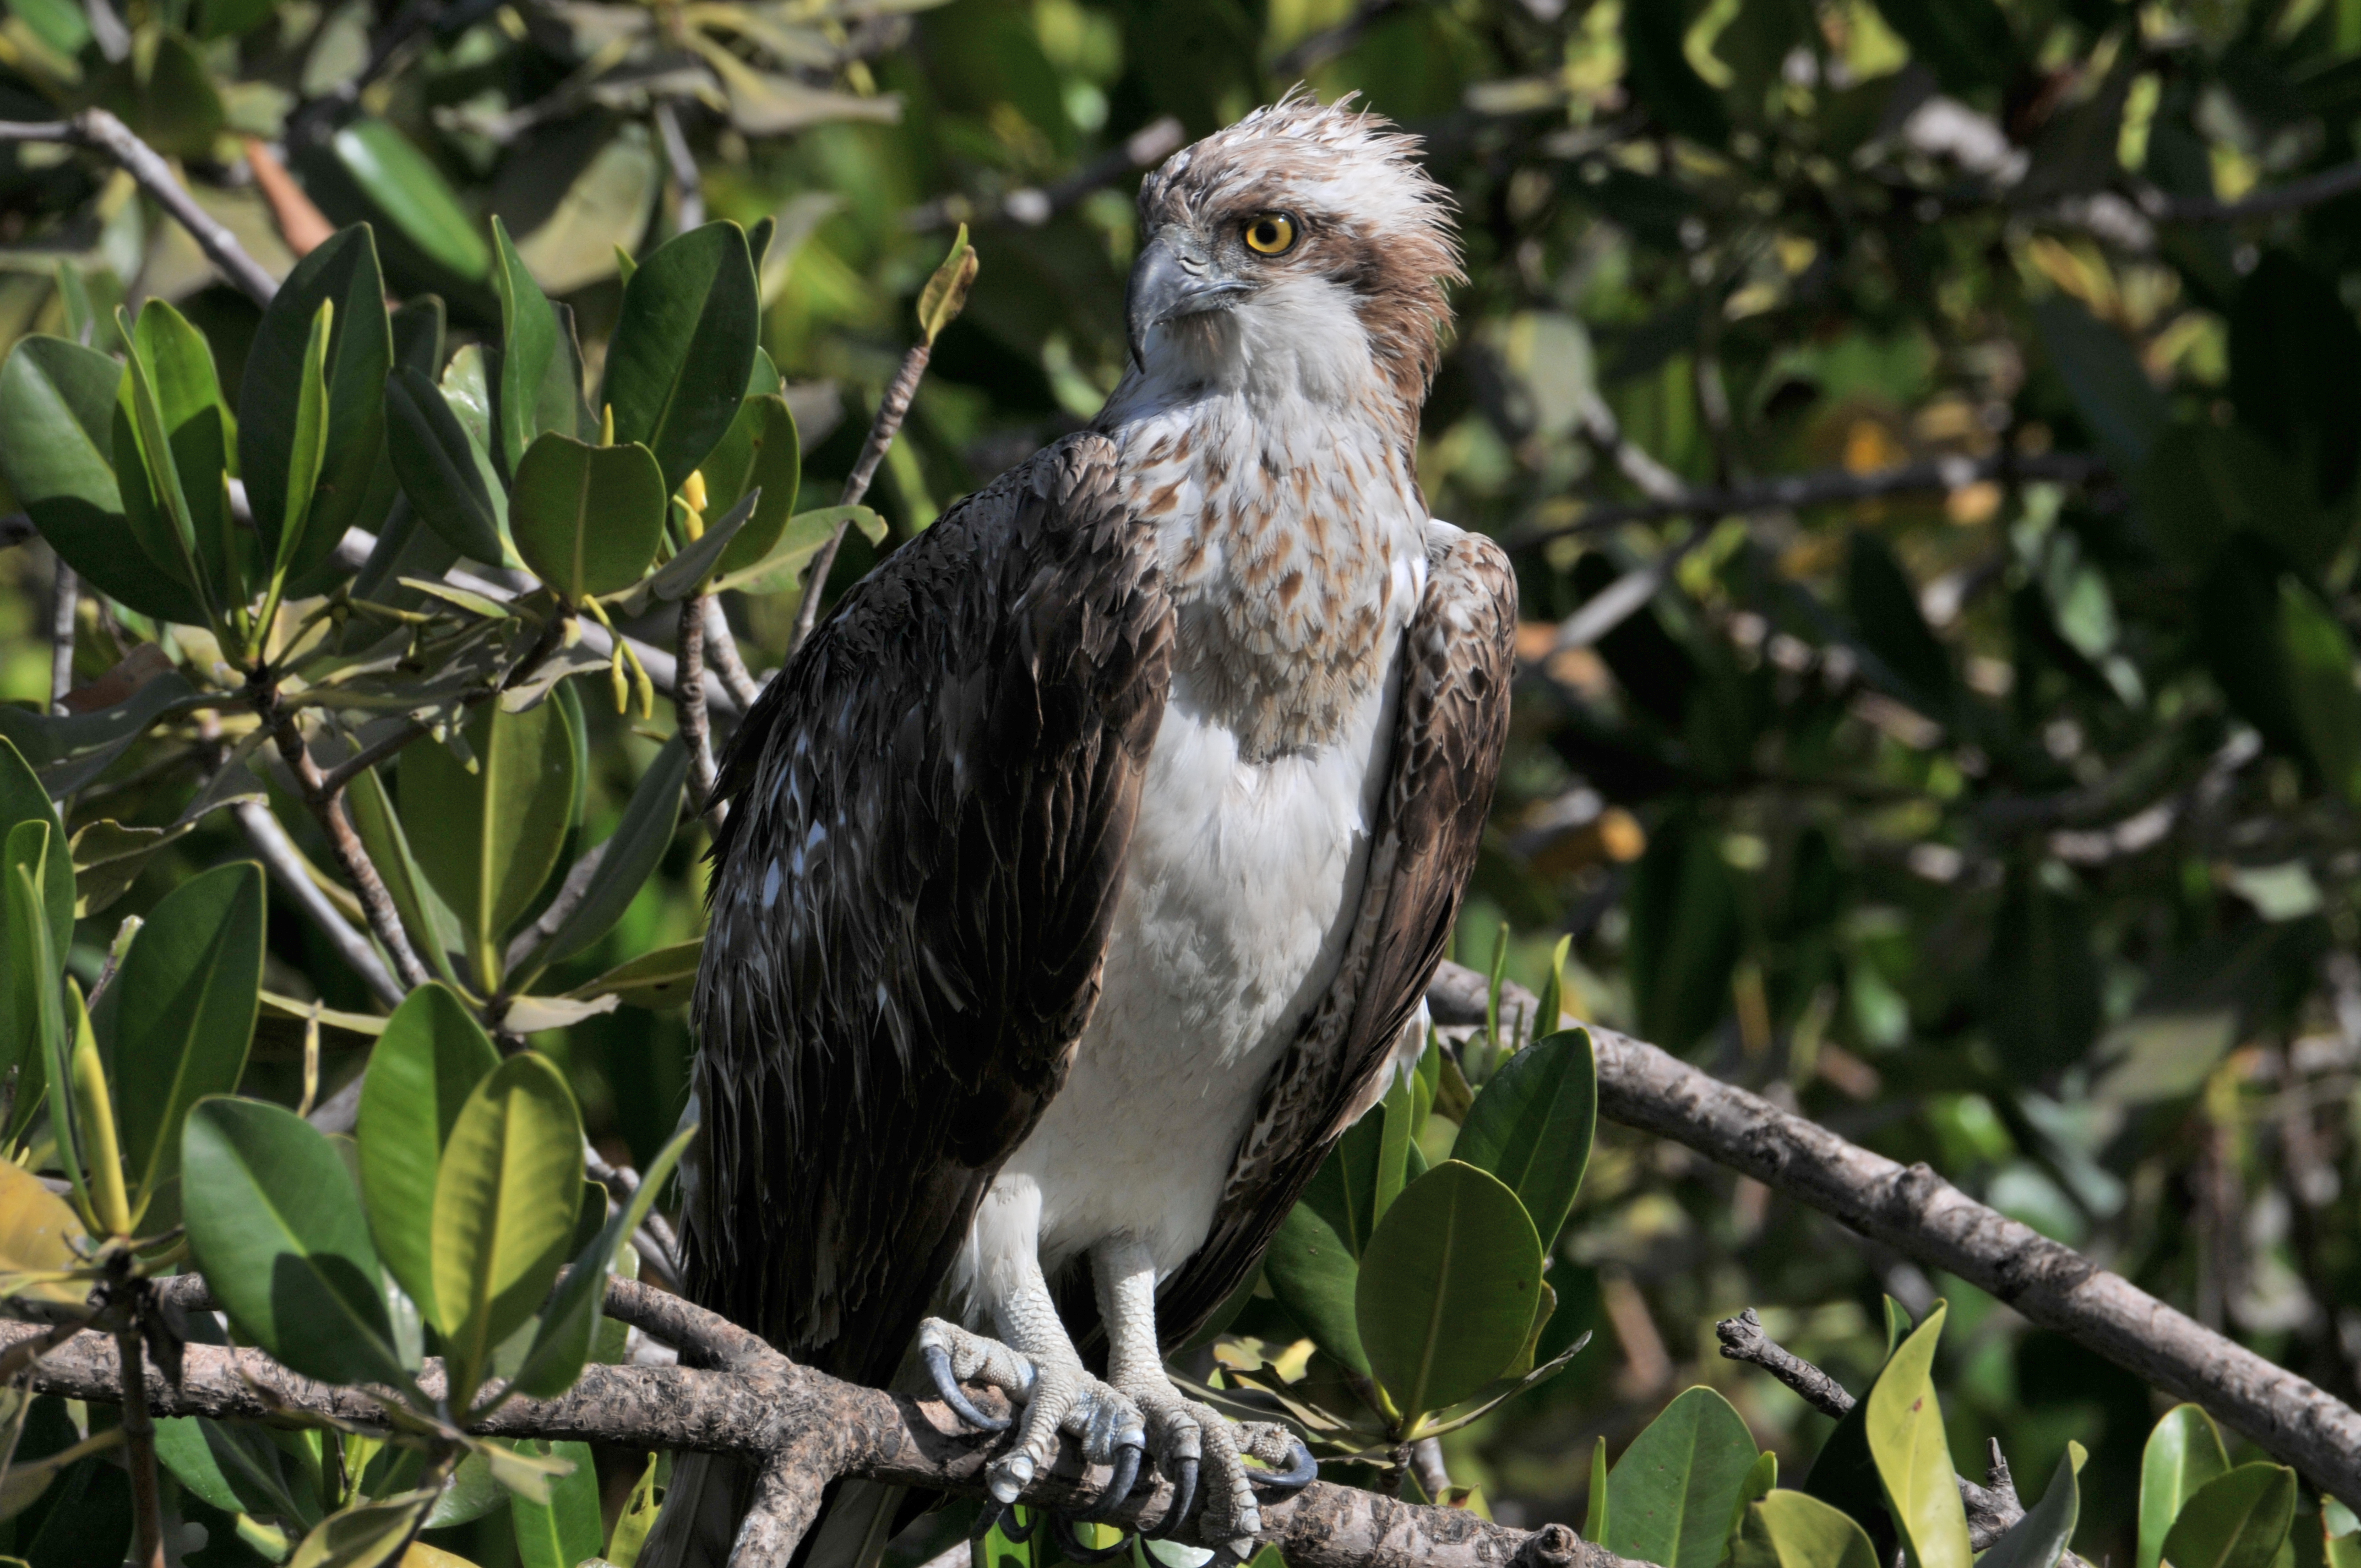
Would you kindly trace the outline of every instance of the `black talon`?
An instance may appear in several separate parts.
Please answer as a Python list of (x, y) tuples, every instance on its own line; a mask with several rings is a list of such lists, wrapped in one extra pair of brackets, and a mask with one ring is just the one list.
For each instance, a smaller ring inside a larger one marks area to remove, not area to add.
[(1194, 1504), (1199, 1477), (1200, 1461), (1192, 1456), (1173, 1461), (1173, 1501), (1154, 1530), (1141, 1530), (1142, 1539), (1158, 1540), (1170, 1538), (1185, 1520)]
[(1286, 1471), (1264, 1472), (1248, 1469), (1246, 1473), (1250, 1483), (1261, 1489), (1290, 1495), (1302, 1489), (1318, 1477), (1317, 1461), (1301, 1439), (1290, 1435), (1290, 1466)]
[(1094, 1522), (1104, 1519), (1117, 1508), (1129, 1495), (1138, 1476), (1144, 1448), (1142, 1444), (1123, 1444), (1116, 1451), (1111, 1477), (1096, 1502), (1090, 1508), (1076, 1514), (1074, 1518), (1080, 1521)]
[(1012, 1502), (1002, 1506), (995, 1522), (1003, 1537), (1013, 1544), (1023, 1544), (1029, 1541), (1039, 1527), (1041, 1516), (1039, 1510), (1036, 1510), (1032, 1522), (1020, 1525), (1017, 1520), (1017, 1505)]
[(938, 1344), (928, 1344), (921, 1349), (922, 1362), (929, 1374), (940, 1398), (961, 1418), (982, 1431), (996, 1432), (1006, 1430), (1011, 1424), (1011, 1418), (987, 1416), (969, 1399), (953, 1374), (947, 1348)]
[(1127, 1533), (1120, 1537), (1115, 1544), (1103, 1548), (1085, 1547), (1082, 1544), (1074, 1529), (1076, 1517), (1052, 1512), (1049, 1517), (1051, 1535), (1061, 1555), (1071, 1563), (1087, 1565), (1110, 1562), (1129, 1551), (1131, 1537)]

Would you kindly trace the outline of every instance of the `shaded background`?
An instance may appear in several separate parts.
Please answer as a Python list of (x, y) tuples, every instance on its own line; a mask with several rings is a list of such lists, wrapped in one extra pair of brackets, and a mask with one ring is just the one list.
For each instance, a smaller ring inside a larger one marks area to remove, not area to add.
[[(2350, 1401), (2361, 1361), (2360, 966), (2354, 958), (2361, 718), (2350, 641), (2361, 423), (2360, 0), (1647, 0), (1340, 5), (1336, 0), (696, 4), (4, 0), (0, 119), (105, 103), (183, 164), (198, 196), (280, 272), (301, 203), (269, 199), (276, 163), (330, 222), (372, 221), (397, 293), (442, 292), (459, 335), (495, 329), (482, 220), (500, 214), (544, 284), (576, 307), (593, 375), (620, 299), (615, 259), (705, 215), (779, 222), (764, 276), (764, 345), (791, 382), (809, 451), (802, 507), (829, 504), (911, 330), (911, 299), (965, 218), (983, 268), (872, 495), (900, 537), (1096, 408), (1119, 374), (1137, 157), (1213, 129), (1298, 81), (1365, 99), (1421, 134), (1460, 206), (1471, 279), (1426, 419), (1420, 473), (1435, 514), (1510, 543), (1524, 594), (1518, 723), (1456, 956), (1537, 986), (1564, 936), (1570, 1006), (1675, 1049), (2073, 1245)], [(1681, 1387), (1715, 1384), (1797, 1478), (1828, 1425), (1785, 1391), (1714, 1354), (1713, 1320), (1754, 1304), (1776, 1336), (1861, 1391), (1883, 1345), (1879, 1295), (1954, 1308), (1938, 1374), (1959, 1455), (2001, 1436), (2020, 1476), (2046, 1476), (2070, 1438), (2092, 1447), (2079, 1550), (2127, 1560), (2139, 1443), (2161, 1404), (2127, 1374), (1680, 1149), (1606, 1129), (1551, 1280), (1597, 1340), (1569, 1374), (1447, 1442), (1452, 1469), (1503, 1520), (1578, 1519), (1596, 1438), (1619, 1449)], [(100, 305), (161, 294), (206, 328), (233, 387), (257, 313), (119, 174), (53, 148), (0, 148), (0, 345), (65, 322), (54, 269), (70, 259)], [(537, 1041), (568, 1067), (596, 1136), (644, 1160), (673, 1125), (689, 1047), (680, 1013), (625, 1010)], [(0, 554), (0, 697), (47, 700), (51, 559), (38, 543)], [(695, 828), (577, 978), (698, 930), (703, 839)], [(170, 822), (189, 795), (188, 747), (148, 744), (77, 799), (72, 821)], [(270, 987), (357, 1009), (368, 998), (291, 910), (273, 910)], [(609, 830), (655, 741), (593, 702), (590, 840)], [(79, 938), (86, 981), (117, 918), (242, 846), (218, 825), (189, 839)], [(793, 595), (729, 606), (758, 672), (785, 642)], [(115, 630), (86, 605), (74, 657), (86, 682), (120, 656)], [(829, 583), (839, 592), (877, 558), (856, 533)], [(456, 1544), (491, 1568), (507, 1537), (489, 1527)], [(250, 1088), (294, 1073), (261, 1042)], [(1795, 475), (1811, 504), (1780, 507), (1765, 485)]]

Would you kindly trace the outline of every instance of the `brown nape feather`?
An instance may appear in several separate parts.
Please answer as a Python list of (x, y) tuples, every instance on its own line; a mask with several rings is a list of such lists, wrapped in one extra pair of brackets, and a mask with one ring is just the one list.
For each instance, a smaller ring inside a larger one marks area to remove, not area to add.
[(1376, 358), (1412, 423), (1433, 379), (1451, 318), (1448, 289), (1466, 280), (1451, 220), (1452, 197), (1417, 161), (1421, 142), (1374, 112), (1352, 110), (1353, 93), (1326, 106), (1300, 90), (1178, 153), (1148, 177), (1139, 194), (1142, 232), (1172, 221), (1240, 220), (1271, 210), (1299, 214), (1306, 229), (1289, 265), (1330, 278), (1352, 290)]

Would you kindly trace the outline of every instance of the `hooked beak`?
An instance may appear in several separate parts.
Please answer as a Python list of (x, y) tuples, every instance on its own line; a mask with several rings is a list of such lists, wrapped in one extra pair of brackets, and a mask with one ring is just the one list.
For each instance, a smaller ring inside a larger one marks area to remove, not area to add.
[(1128, 283), (1126, 308), (1128, 344), (1134, 362), (1144, 369), (1145, 341), (1151, 328), (1171, 320), (1224, 308), (1251, 289), (1245, 281), (1221, 275), (1203, 246), (1193, 236), (1169, 226), (1158, 233), (1136, 260)]

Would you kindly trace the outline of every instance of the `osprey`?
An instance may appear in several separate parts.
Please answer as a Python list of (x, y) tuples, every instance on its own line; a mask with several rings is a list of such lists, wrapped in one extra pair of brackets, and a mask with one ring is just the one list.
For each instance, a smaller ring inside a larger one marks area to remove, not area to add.
[[(1506, 730), (1513, 659), (1515, 583), (1498, 546), (1429, 518), (1414, 473), (1420, 416), (1460, 268), (1444, 195), (1386, 120), (1294, 94), (1176, 154), (1145, 181), (1126, 312), (1132, 365), (1098, 418), (962, 502), (861, 581), (770, 685), (732, 741), (719, 787), (734, 804), (714, 846), (709, 927), (693, 1003), (703, 1135), (682, 1224), (687, 1290), (806, 1364), (871, 1385), (922, 1374), (963, 1419), (990, 1427), (960, 1382), (1005, 1391), (1018, 1429), (988, 1474), (994, 1497), (1012, 1501), (1067, 1436), (1113, 1473), (1102, 1508), (1123, 1499), (1147, 1457), (1177, 1488), (1163, 1534), (1199, 1508), (1198, 1536), (1246, 1556), (1260, 1524), (1255, 1487), (1308, 1481), (1312, 1459), (1282, 1427), (1232, 1423), (1178, 1390), (1161, 1362), (1234, 1296), (1327, 1151), (1423, 1042), (1422, 992), (1444, 949), (1492, 793)], [(650, 1563), (721, 1563), (752, 1492), (742, 1463), (690, 1457), (678, 1467)], [(806, 1554), (832, 1563), (874, 1553), (894, 1515), (886, 1488), (840, 1486)]]

